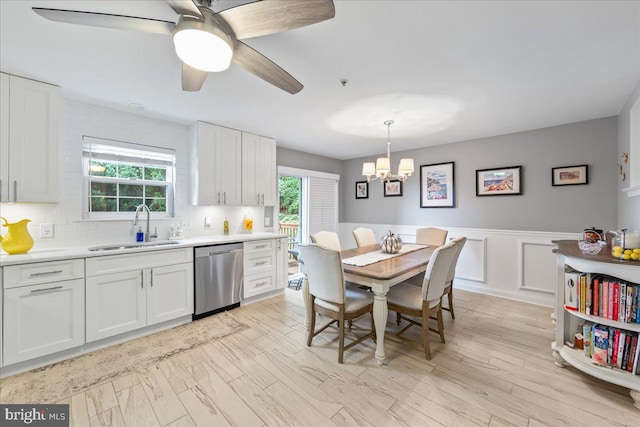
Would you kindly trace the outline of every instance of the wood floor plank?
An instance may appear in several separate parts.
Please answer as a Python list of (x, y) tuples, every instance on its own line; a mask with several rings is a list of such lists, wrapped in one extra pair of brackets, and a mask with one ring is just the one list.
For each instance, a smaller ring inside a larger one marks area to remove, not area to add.
[(143, 369), (138, 372), (139, 379), (145, 393), (161, 425), (165, 425), (182, 417), (187, 414), (177, 395), (158, 367), (154, 365)]
[(119, 407), (116, 406), (106, 410), (96, 415), (91, 417), (88, 425), (91, 427), (127, 427), (124, 420)]
[(124, 389), (140, 383), (139, 379), (136, 373), (130, 373), (123, 376), (117, 378), (112, 381), (114, 389), (117, 392)]
[(196, 427), (195, 423), (193, 421), (190, 416), (186, 415), (176, 420), (171, 423), (166, 425), (165, 427)]
[(90, 420), (85, 393), (84, 392), (72, 396), (56, 403), (69, 405), (69, 423), (70, 427), (83, 427), (90, 424)]
[(224, 415), (220, 409), (202, 389), (199, 384), (179, 394), (178, 397), (188, 412), (195, 425), (200, 427), (219, 426), (230, 426), (232, 425)]
[(219, 375), (227, 382), (229, 382), (244, 375), (243, 371), (235, 365), (236, 364), (225, 355), (225, 351), (222, 344), (218, 341), (203, 346), (203, 350), (208, 356), (206, 360), (211, 364)]
[[(389, 413), (395, 420), (397, 425), (410, 426), (442, 426), (448, 424), (442, 424), (421, 411), (416, 410), (415, 408), (400, 401), (398, 401), (389, 409)], [(466, 424), (459, 424), (450, 424), (453, 425), (467, 425)]]
[(315, 405), (306, 400), (305, 398), (297, 394), (296, 391), (279, 381), (264, 389), (276, 402), (295, 402), (288, 405), (288, 410), (291, 415), (291, 421), (297, 426), (328, 427), (334, 425), (333, 421), (323, 413), (318, 410)]
[(120, 409), (126, 424), (131, 427), (144, 426), (152, 427), (155, 426), (161, 426), (142, 387), (139, 383), (128, 388), (121, 390), (116, 393)]
[(93, 388), (86, 391), (85, 395), (87, 402), (88, 416), (92, 417), (111, 408), (118, 406), (115, 391), (111, 382), (108, 382)]
[[(157, 365), (173, 389), (176, 394), (178, 394), (196, 385), (196, 381), (192, 376), (187, 367), (182, 361), (183, 359), (173, 357), (158, 363)], [(197, 353), (202, 355), (202, 352)]]

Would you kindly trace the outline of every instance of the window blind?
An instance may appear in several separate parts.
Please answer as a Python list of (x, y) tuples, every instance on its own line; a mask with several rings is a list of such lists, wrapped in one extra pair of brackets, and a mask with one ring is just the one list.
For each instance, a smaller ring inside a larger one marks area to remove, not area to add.
[(338, 206), (338, 183), (336, 180), (321, 178), (309, 177), (309, 222), (309, 235), (313, 234), (319, 231), (328, 231), (337, 232), (337, 222), (338, 216), (337, 212)]

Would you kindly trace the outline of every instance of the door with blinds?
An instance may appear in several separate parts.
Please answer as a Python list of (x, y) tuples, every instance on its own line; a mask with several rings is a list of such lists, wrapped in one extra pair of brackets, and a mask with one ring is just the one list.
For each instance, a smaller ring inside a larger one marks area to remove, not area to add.
[(308, 204), (309, 208), (308, 217), (308, 236), (320, 231), (326, 231), (337, 232), (338, 214), (338, 181), (331, 179), (313, 177), (309, 177), (308, 186)]

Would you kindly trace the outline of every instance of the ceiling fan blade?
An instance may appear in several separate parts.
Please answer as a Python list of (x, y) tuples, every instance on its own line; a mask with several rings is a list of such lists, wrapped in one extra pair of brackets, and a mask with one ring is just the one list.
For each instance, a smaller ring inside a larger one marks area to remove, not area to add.
[(232, 60), (237, 64), (258, 77), (275, 86), (291, 94), (295, 94), (302, 90), (303, 85), (283, 69), (255, 50), (242, 42), (236, 40)]
[(199, 70), (189, 66), (183, 62), (182, 71), (182, 90), (187, 91), (199, 91), (201, 88), (208, 75), (208, 72)]
[(202, 14), (195, 3), (191, 0), (167, 0), (170, 6), (177, 14), (191, 16), (195, 17), (199, 19), (204, 19)]
[(335, 8), (332, 0), (298, 0), (274, 1), (264, 0), (246, 4), (222, 11), (217, 14), (225, 20), (233, 31), (237, 39), (242, 39), (266, 35), (294, 29), (330, 19), (335, 16)]
[(119, 15), (69, 10), (49, 9), (33, 7), (33, 11), (48, 20), (81, 25), (125, 30), (165, 34), (172, 34), (175, 23), (167, 21), (152, 19)]

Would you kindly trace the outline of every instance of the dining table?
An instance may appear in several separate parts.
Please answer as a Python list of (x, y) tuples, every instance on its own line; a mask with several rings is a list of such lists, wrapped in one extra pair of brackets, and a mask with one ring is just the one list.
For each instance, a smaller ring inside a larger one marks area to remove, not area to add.
[[(392, 286), (407, 280), (426, 271), (429, 260), (436, 248), (424, 245), (415, 250), (369, 264), (361, 266), (347, 264), (343, 261), (357, 256), (382, 251), (378, 244), (345, 250), (340, 252), (343, 263), (344, 276), (346, 281), (370, 288), (374, 295), (373, 315), (377, 338), (375, 355), (378, 365), (386, 364), (386, 358), (384, 346), (385, 330), (388, 318), (387, 293)], [(303, 282), (303, 291), (305, 307), (305, 319), (304, 324), (308, 331), (311, 323), (311, 296), (309, 292), (308, 281), (305, 273), (305, 278)], [(300, 269), (304, 274), (304, 266)]]

